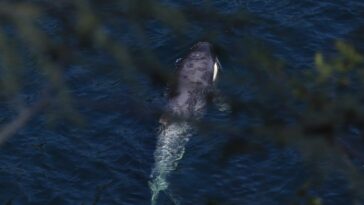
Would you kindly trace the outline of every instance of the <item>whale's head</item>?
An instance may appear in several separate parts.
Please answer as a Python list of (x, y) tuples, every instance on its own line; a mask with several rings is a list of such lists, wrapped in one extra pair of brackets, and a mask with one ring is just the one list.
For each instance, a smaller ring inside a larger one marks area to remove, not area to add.
[(169, 90), (169, 101), (167, 107), (167, 111), (162, 116), (160, 120), (161, 124), (167, 125), (171, 120), (170, 115), (181, 117), (187, 119), (199, 116), (205, 106), (208, 97), (213, 88), (214, 82), (216, 81), (220, 65), (211, 43), (207, 42), (199, 42), (193, 46), (184, 58), (180, 59), (177, 63), (177, 67), (178, 71), (177, 80), (173, 79), (173, 83)]
[(220, 67), (219, 61), (214, 51), (212, 44), (208, 42), (200, 42), (191, 47), (190, 51), (182, 61), (181, 64), (180, 76), (180, 80), (179, 80), (182, 85), (186, 83), (193, 83), (200, 84), (206, 86), (212, 85), (216, 81)]

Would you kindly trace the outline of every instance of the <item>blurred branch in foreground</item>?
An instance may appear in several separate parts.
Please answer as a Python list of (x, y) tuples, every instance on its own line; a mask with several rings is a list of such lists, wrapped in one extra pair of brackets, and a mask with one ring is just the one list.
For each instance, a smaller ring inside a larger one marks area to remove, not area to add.
[(17, 116), (11, 122), (6, 124), (1, 127), (0, 132), (0, 146), (9, 138), (15, 134), (19, 130), (23, 128), (35, 115), (39, 114), (40, 111), (46, 107), (49, 101), (49, 97), (48, 94), (44, 94), (39, 100), (29, 107), (21, 109), (20, 110)]
[[(220, 52), (222, 63), (237, 68), (224, 71), (221, 83), (231, 111), (223, 122), (206, 119), (193, 123), (203, 132), (220, 133), (231, 138), (222, 152), (224, 162), (234, 155), (257, 151), (263, 149), (250, 141), (259, 138), (287, 147), (294, 147), (301, 151), (308, 164), (315, 164), (316, 168), (324, 173), (335, 171), (344, 173), (351, 185), (351, 189), (360, 199), (364, 199), (364, 177), (360, 167), (364, 164), (362, 150), (364, 146), (364, 112), (363, 107), (364, 57), (352, 46), (344, 41), (337, 41), (335, 54), (327, 57), (325, 53), (319, 52), (313, 57), (313, 68), (292, 71), (282, 59), (277, 59), (267, 47), (258, 40), (249, 38), (237, 30), (266, 24), (273, 25), (274, 21), (255, 17), (243, 11), (226, 14), (217, 11), (207, 3), (203, 11), (190, 5), (181, 8), (157, 1), (96, 1), (64, 1), (51, 2), (47, 1), (4, 1), (0, 3), (0, 63), (1, 67), (0, 88), (0, 97), (5, 102), (17, 101), (16, 105), (7, 103), (8, 109), (15, 109), (17, 114), (10, 122), (4, 122), (0, 132), (0, 144), (2, 144), (24, 126), (46, 106), (53, 108), (45, 110), (44, 114), (53, 113), (57, 118), (65, 117), (77, 122), (81, 120), (77, 108), (81, 100), (77, 98), (72, 98), (72, 80), (68, 79), (66, 73), (73, 69), (71, 65), (86, 65), (93, 56), (99, 53), (109, 56), (108, 61), (113, 62), (107, 67), (102, 64), (91, 67), (89, 71), (97, 76), (110, 72), (130, 90), (130, 98), (136, 101), (133, 111), (144, 117), (153, 110), (158, 114), (163, 109), (154, 105), (142, 106), (148, 103), (142, 99), (149, 89), (140, 85), (142, 77), (156, 84), (165, 86), (173, 80), (174, 70), (157, 51), (164, 48), (152, 45), (148, 31), (148, 26), (161, 26), (171, 37), (171, 41), (186, 48), (197, 40), (208, 40), (214, 43)], [(36, 100), (26, 102), (22, 94), (36, 93), (40, 90), (52, 90), (56, 90), (54, 95), (46, 94), (41, 96)], [(53, 33), (43, 28), (41, 21), (48, 18), (56, 19), (59, 23), (57, 30)], [(187, 32), (195, 25), (207, 28), (199, 34), (201, 39), (192, 39)], [(235, 88), (252, 93), (250, 98), (245, 98), (230, 88)], [(243, 126), (238, 123), (242, 116), (254, 122), (247, 126)], [(309, 198), (308, 204), (321, 204), (320, 198)], [(112, 31), (120, 27), (117, 31), (125, 35), (119, 38)], [(323, 168), (319, 165), (323, 160), (331, 166)], [(220, 41), (222, 37), (233, 40), (228, 42)], [(86, 99), (86, 104), (91, 107), (91, 102)], [(122, 19), (117, 24), (115, 18)], [(248, 132), (249, 137), (241, 137)], [(124, 37), (132, 40), (124, 41)], [(361, 161), (358, 165), (355, 160)]]

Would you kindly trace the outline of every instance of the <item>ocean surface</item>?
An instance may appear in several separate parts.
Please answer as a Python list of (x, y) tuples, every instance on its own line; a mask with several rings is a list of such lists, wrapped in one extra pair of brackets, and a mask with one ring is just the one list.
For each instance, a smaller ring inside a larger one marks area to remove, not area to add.
[[(98, 52), (85, 50), (80, 53), (85, 60), (79, 63), (70, 65), (65, 70), (65, 79), (69, 86), (70, 93), (74, 98), (74, 105), (85, 122), (81, 126), (67, 120), (59, 119), (53, 124), (47, 123), (47, 115), (43, 114), (37, 116), (25, 127), (0, 147), (0, 204), (58, 205), (95, 204), (145, 205), (150, 204), (152, 194), (148, 183), (154, 166), (154, 155), (160, 130), (158, 121), (159, 115), (152, 110), (165, 104), (165, 86), (152, 82), (144, 76), (137, 77), (134, 89), (126, 85), (123, 79), (115, 70), (119, 69), (118, 65), (100, 50)], [(356, 43), (359, 50), (364, 50), (363, 44), (364, 4), (363, 0), (223, 0), (213, 0), (209, 7), (225, 15), (243, 11), (259, 19), (255, 24), (243, 26), (231, 24), (225, 25), (223, 21), (218, 23), (213, 14), (202, 19), (190, 17), (188, 28), (182, 29), (185, 34), (182, 40), (173, 31), (154, 19), (145, 24), (145, 36), (147, 44), (138, 40), (137, 29), (133, 29), (122, 17), (114, 16), (104, 29), (115, 39), (135, 49), (144, 48), (151, 52), (173, 71), (176, 59), (187, 52), (189, 47), (196, 42), (205, 38), (206, 34), (221, 33), (214, 43), (224, 48), (220, 60), (224, 70), (221, 74), (245, 72), (245, 68), (235, 64), (233, 58), (240, 56), (235, 45), (245, 42), (244, 39), (254, 39), (270, 49), (275, 56), (285, 62), (287, 69), (295, 70), (311, 68), (313, 64), (313, 59), (316, 52), (332, 53), (337, 38)], [(182, 205), (222, 204), (227, 205), (275, 205), (290, 204), (297, 200), (297, 191), (310, 177), (311, 170), (297, 151), (291, 148), (281, 148), (269, 143), (262, 143), (267, 151), (264, 156), (258, 153), (252, 153), (233, 156), (224, 163), (220, 163), (221, 146), (226, 140), (223, 134), (217, 133), (208, 135), (193, 131), (184, 148), (184, 155), (178, 162), (178, 166), (168, 176), (168, 194), (161, 193), (157, 204), (174, 204), (171, 196)], [(355, 204), (351, 193), (347, 188), (346, 180), (333, 174), (309, 192), (314, 196), (320, 197), (325, 205)], [(185, 12), (188, 5), (202, 12), (206, 9), (203, 1), (179, 0), (181, 1), (162, 1), (174, 8)], [(58, 32), (62, 24), (61, 20), (52, 17), (41, 20), (41, 25), (50, 36), (62, 38)], [(246, 99), (254, 97), (251, 90), (245, 86), (235, 86), (228, 89)], [(14, 112), (5, 107), (7, 102), (2, 102), (0, 119), (4, 124)], [(214, 110), (206, 116), (217, 121), (224, 121), (228, 114)], [(39, 82), (35, 79), (29, 83), (30, 90), (25, 97), (33, 100), (37, 95), (32, 92)], [(123, 8), (105, 4), (97, 11), (103, 14)], [(241, 126), (249, 126), (254, 120), (239, 118)], [(142, 53), (139, 60), (143, 61)]]

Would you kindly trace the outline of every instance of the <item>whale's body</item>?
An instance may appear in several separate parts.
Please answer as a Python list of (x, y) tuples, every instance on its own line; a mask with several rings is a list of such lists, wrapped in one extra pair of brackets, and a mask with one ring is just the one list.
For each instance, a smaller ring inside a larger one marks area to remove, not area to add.
[(181, 119), (191, 119), (200, 117), (206, 105), (206, 98), (213, 89), (213, 84), (216, 79), (219, 67), (219, 63), (210, 43), (206, 42), (199, 42), (191, 48), (191, 51), (186, 56), (178, 62), (177, 69), (177, 84), (172, 92), (165, 112), (162, 116), (160, 122), (167, 125), (173, 117)]
[[(201, 117), (206, 104), (209, 93), (213, 91), (214, 83), (216, 79), (219, 67), (219, 63), (213, 51), (212, 45), (207, 42), (200, 42), (193, 46), (188, 54), (178, 62), (177, 69), (176, 84), (172, 88), (166, 108), (160, 119), (162, 124), (158, 138), (157, 147), (154, 153), (155, 163), (151, 175), (151, 180), (149, 184), (152, 192), (152, 196), (151, 201), (152, 205), (157, 204), (157, 199), (160, 191), (166, 191), (168, 187), (168, 183), (167, 178), (172, 171), (176, 169), (178, 162), (183, 156), (186, 144), (192, 134), (192, 130), (189, 124), (189, 119), (197, 119)], [(169, 193), (169, 194), (176, 205), (179, 202)]]

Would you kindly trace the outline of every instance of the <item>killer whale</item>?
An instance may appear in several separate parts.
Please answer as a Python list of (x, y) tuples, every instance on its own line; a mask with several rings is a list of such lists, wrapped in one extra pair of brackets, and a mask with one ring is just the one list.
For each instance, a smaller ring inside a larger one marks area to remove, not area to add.
[[(185, 146), (192, 134), (193, 130), (189, 123), (189, 119), (199, 119), (204, 112), (207, 102), (207, 98), (210, 93), (214, 91), (214, 84), (217, 79), (218, 72), (221, 66), (211, 43), (207, 42), (199, 42), (193, 46), (184, 58), (180, 59), (177, 63), (176, 81), (174, 86), (172, 86), (168, 101), (164, 112), (159, 121), (161, 125), (156, 148), (154, 155), (155, 160), (151, 175), (151, 179), (149, 185), (152, 192), (151, 203), (153, 205), (157, 204), (158, 195), (162, 191), (166, 191), (168, 187), (168, 183), (167, 178), (172, 171), (176, 169), (178, 162), (183, 156), (185, 150)], [(169, 195), (174, 204), (180, 204), (170, 192)]]
[(221, 67), (220, 63), (215, 53), (211, 43), (207, 42), (199, 42), (193, 46), (188, 54), (177, 63), (177, 80), (176, 84), (171, 92), (172, 94), (169, 98), (167, 106), (164, 113), (160, 119), (160, 123), (167, 125), (175, 118), (187, 120), (188, 119), (195, 119), (200, 117), (205, 107), (208, 95), (214, 91), (214, 83), (217, 79), (218, 72)]

